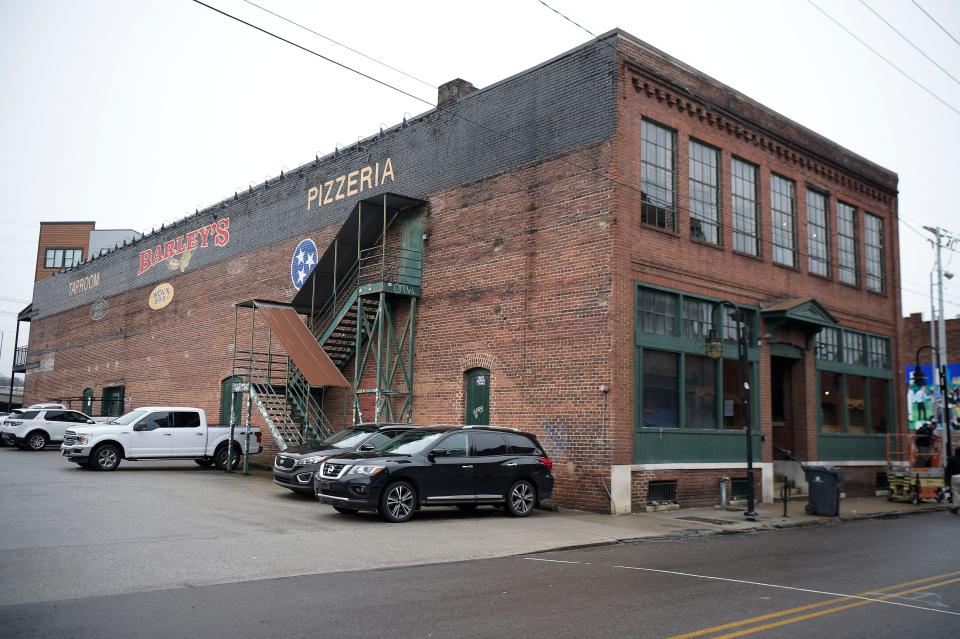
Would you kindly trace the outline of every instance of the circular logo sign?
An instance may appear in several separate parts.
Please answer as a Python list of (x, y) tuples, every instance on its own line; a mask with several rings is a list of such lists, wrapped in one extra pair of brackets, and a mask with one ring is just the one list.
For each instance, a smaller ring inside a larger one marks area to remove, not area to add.
[(100, 299), (91, 306), (90, 311), (90, 318), (96, 321), (102, 319), (106, 315), (108, 307), (107, 303), (104, 299)]
[(157, 286), (150, 294), (148, 302), (151, 309), (156, 310), (162, 309), (172, 302), (174, 295), (174, 287), (169, 283), (164, 283)]
[(308, 238), (301, 241), (297, 246), (292, 256), (290, 272), (291, 276), (291, 280), (295, 288), (300, 289), (306, 281), (312, 271), (317, 265), (319, 258), (318, 250), (313, 240)]

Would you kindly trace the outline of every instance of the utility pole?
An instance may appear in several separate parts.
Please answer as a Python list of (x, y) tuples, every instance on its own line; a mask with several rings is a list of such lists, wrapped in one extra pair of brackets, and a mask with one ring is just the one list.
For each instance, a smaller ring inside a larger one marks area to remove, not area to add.
[[(955, 240), (947, 235), (945, 230), (940, 227), (934, 227), (924, 226), (924, 229), (933, 234), (936, 239), (936, 252), (937, 290), (939, 313), (937, 346), (940, 366), (939, 370), (941, 394), (940, 404), (944, 431), (944, 452), (941, 456), (944, 462), (952, 451), (951, 430), (951, 421), (949, 413), (949, 403), (947, 394), (949, 390), (949, 381), (947, 377), (948, 366), (945, 324), (945, 312), (943, 296), (943, 280), (944, 274), (942, 260), (942, 250), (945, 245), (949, 249), (953, 244)], [(947, 278), (952, 278), (952, 274), (947, 274)]]

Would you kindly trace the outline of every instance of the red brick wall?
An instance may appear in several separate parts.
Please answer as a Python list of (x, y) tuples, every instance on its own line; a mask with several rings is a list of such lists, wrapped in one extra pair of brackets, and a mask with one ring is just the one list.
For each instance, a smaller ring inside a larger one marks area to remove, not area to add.
[[(649, 481), (677, 481), (676, 492), (677, 502), (680, 507), (686, 508), (714, 506), (720, 504), (720, 479), (746, 479), (746, 470), (742, 468), (686, 470), (649, 470), (635, 471), (631, 473), (631, 507), (633, 512), (640, 512), (649, 504)], [(754, 488), (756, 499), (760, 501), (761, 489), (761, 474), (759, 469), (754, 469)], [(731, 500), (731, 488), (730, 481), (726, 481), (727, 499)]]
[[(904, 365), (911, 365), (915, 360), (916, 351), (923, 346), (930, 344), (930, 321), (923, 321), (921, 313), (913, 313), (903, 319), (903, 337), (900, 348), (901, 358)], [(954, 363), (960, 362), (960, 319), (945, 319), (945, 326), (948, 363)], [(921, 353), (921, 364), (929, 364), (931, 351), (927, 349)], [(934, 330), (938, 331), (938, 324), (934, 324)]]

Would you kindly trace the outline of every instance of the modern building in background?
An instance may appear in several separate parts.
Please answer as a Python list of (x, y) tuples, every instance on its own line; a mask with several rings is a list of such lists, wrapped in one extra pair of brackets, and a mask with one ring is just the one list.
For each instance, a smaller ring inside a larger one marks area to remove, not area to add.
[[(872, 494), (885, 465), (885, 438), (904, 413), (900, 354), (897, 176), (619, 30), (481, 90), (460, 79), (441, 86), (438, 108), (215, 204), (165, 229), (37, 282), (34, 292), (25, 402), (60, 398), (96, 412), (119, 411), (146, 404), (198, 405), (224, 422), (250, 419), (274, 433), (264, 464), (279, 447), (362, 420), (497, 424), (534, 431), (554, 459), (556, 502), (619, 514), (663, 502), (691, 506), (719, 503), (721, 483), (736, 496), (744, 492), (746, 475), (745, 394), (750, 392), (758, 496), (772, 501), (776, 481), (801, 478), (800, 462), (828, 462), (846, 467), (846, 494)], [(749, 392), (744, 387), (736, 345), (738, 316), (747, 330)], [(715, 360), (706, 355), (712, 330), (723, 343)]]

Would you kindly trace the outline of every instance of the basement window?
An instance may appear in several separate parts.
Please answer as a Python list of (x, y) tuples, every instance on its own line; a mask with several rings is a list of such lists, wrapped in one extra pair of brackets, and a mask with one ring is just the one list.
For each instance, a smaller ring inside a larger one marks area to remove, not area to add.
[(648, 484), (648, 490), (647, 503), (650, 505), (677, 504), (677, 480), (651, 480)]

